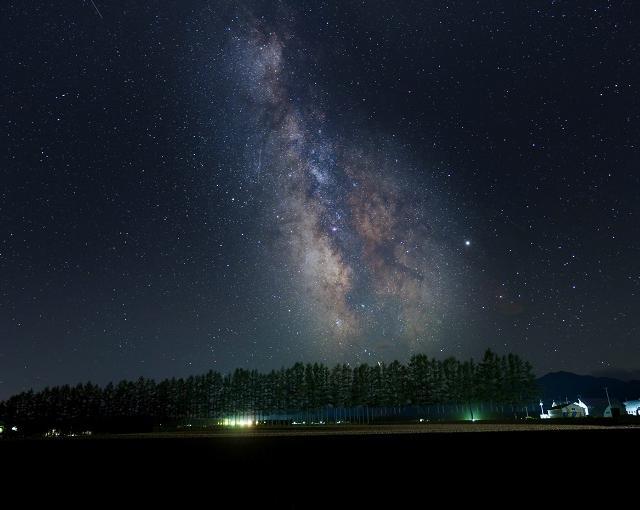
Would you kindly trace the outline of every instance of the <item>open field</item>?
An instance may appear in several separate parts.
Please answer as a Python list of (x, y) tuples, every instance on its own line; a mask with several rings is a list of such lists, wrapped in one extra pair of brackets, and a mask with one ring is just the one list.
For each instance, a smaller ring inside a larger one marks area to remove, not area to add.
[(475, 433), (536, 432), (601, 431), (611, 431), (636, 430), (640, 435), (640, 425), (619, 425), (548, 423), (475, 423), (459, 422), (454, 423), (405, 424), (387, 425), (357, 425), (329, 426), (247, 427), (225, 428), (209, 431), (156, 432), (150, 433), (109, 435), (105, 436), (92, 436), (92, 439), (106, 438), (113, 439), (175, 439), (234, 438), (287, 437), (342, 436), (410, 435)]
[[(529, 490), (539, 486), (551, 486), (566, 477), (579, 477), (582, 483), (607, 477), (621, 484), (636, 471), (627, 469), (623, 457), (634, 456), (640, 436), (640, 427), (631, 425), (563, 424), (542, 423), (522, 424), (494, 423), (440, 423), (434, 424), (281, 428), (268, 427), (229, 429), (206, 432), (182, 432), (106, 435), (66, 438), (1, 440), (0, 457), (10, 476), (62, 486), (69, 482), (99, 490), (108, 485), (113, 490), (162, 491), (177, 487), (176, 481), (199, 488), (232, 486), (242, 480), (245, 488), (239, 497), (243, 500), (262, 501), (262, 497), (285, 498), (285, 508), (309, 508), (308, 499), (290, 499), (294, 493), (303, 498), (315, 494), (335, 496), (340, 490), (356, 490), (357, 497), (393, 494), (395, 498), (411, 495), (417, 490), (437, 491), (452, 480), (477, 489), (476, 497), (504, 486), (506, 480), (515, 474), (518, 478), (511, 483)], [(258, 485), (265, 487), (261, 493), (253, 489)], [(468, 498), (472, 495), (464, 491), (458, 496)], [(158, 487), (158, 479), (167, 483)]]
[(152, 432), (84, 435), (49, 437), (6, 438), (0, 442), (0, 450), (18, 448), (22, 445), (49, 443), (62, 443), (67, 445), (78, 442), (113, 441), (155, 441), (160, 440), (183, 441), (238, 439), (294, 438), (334, 437), (367, 438), (374, 440), (376, 436), (398, 437), (403, 436), (412, 436), (417, 439), (423, 436), (438, 435), (446, 435), (488, 434), (495, 436), (519, 433), (535, 434), (599, 432), (640, 434), (640, 423), (614, 423), (605, 421), (571, 423), (551, 421), (524, 423), (492, 422), (468, 422), (356, 425), (345, 424), (341, 425), (256, 426), (220, 427), (201, 429), (184, 429)]

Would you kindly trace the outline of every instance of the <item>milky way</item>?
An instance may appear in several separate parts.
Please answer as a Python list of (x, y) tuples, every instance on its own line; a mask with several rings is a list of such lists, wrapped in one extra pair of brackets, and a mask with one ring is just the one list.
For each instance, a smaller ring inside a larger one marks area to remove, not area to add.
[(438, 327), (447, 304), (447, 280), (451, 273), (445, 260), (443, 243), (434, 234), (443, 211), (432, 212), (429, 193), (413, 191), (406, 177), (406, 162), (399, 162), (384, 145), (376, 146), (362, 136), (334, 137), (325, 134), (332, 117), (311, 100), (301, 105), (291, 94), (289, 60), (293, 58), (284, 37), (253, 22), (251, 29), (232, 38), (235, 67), (252, 119), (252, 140), (247, 149), (247, 173), (257, 185), (267, 189), (272, 202), (263, 221), (274, 222), (278, 228), (270, 248), (286, 261), (289, 276), (298, 299), (302, 301), (323, 352), (335, 353), (344, 350), (355, 354), (401, 353), (414, 349), (428, 349), (428, 342), (437, 341)]

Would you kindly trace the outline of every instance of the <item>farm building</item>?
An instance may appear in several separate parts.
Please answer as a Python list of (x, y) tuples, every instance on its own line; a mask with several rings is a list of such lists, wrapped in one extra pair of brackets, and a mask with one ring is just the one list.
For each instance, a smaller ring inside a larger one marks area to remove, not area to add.
[(579, 398), (578, 401), (573, 403), (566, 402), (566, 403), (557, 404), (553, 403), (552, 407), (548, 411), (549, 418), (573, 418), (584, 417), (589, 415), (588, 407)]
[(632, 400), (623, 402), (625, 410), (628, 415), (640, 416), (640, 399), (636, 399), (638, 400)]

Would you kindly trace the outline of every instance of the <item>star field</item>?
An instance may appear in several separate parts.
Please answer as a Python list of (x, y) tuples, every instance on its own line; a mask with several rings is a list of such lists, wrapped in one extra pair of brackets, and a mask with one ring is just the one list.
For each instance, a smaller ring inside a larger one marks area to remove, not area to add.
[(0, 195), (0, 398), (33, 387), (90, 380), (98, 383), (140, 376), (162, 378), (244, 366), (265, 370), (301, 361), (352, 362), (404, 359), (415, 351), (434, 356), (478, 357), (486, 348), (519, 354), (532, 362), (538, 373), (565, 369), (582, 373), (637, 369), (640, 365), (640, 233), (638, 217), (640, 108), (637, 60), (640, 55), (639, 10), (632, 2), (447, 2), (443, 4), (363, 2), (205, 2), (125, 2), (114, 6), (97, 0), (64, 5), (54, 2), (8, 2), (3, 8), (2, 122), (5, 128)]

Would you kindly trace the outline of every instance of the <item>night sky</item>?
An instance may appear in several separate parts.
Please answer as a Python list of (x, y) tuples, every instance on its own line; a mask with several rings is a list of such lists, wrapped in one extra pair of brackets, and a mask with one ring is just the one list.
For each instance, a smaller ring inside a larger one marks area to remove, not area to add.
[(640, 369), (640, 7), (636, 2), (484, 1), (285, 1), (281, 2), (147, 1), (14, 1), (2, 2), (2, 143), (0, 199), (0, 399), (27, 388), (91, 380), (100, 384), (124, 378), (185, 376), (213, 369), (225, 372), (239, 366), (267, 370), (300, 361), (367, 363), (407, 358), (411, 353), (478, 359), (486, 348), (519, 354), (532, 362), (538, 374), (559, 370), (589, 373)]

